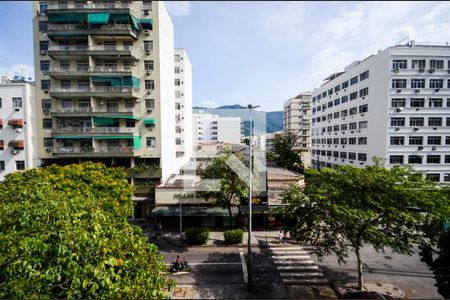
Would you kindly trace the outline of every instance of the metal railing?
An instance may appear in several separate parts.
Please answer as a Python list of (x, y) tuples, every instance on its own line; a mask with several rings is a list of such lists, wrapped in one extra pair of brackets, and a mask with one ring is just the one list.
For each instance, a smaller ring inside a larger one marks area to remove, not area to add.
[(105, 30), (105, 34), (107, 34), (106, 30), (111, 31), (127, 31), (131, 30), (135, 31), (135, 29), (130, 25), (132, 24), (113, 24), (99, 25), (89, 26), (86, 24), (48, 24), (47, 30), (50, 31), (72, 31), (76, 30), (83, 31), (92, 31)]
[(52, 150), (53, 153), (63, 154), (78, 153), (132, 153), (133, 151), (133, 147), (123, 147), (119, 146), (121, 147), (103, 147), (99, 148), (89, 147), (54, 147)]
[(136, 54), (136, 53), (140, 48), (124, 45), (119, 46), (115, 45), (49, 45), (48, 50), (49, 51), (128, 51), (132, 53), (130, 54)]
[(129, 127), (55, 127), (57, 128), (53, 128), (53, 132), (56, 133), (133, 133), (136, 131), (135, 128)]
[(132, 71), (131, 66), (124, 66), (120, 67), (114, 66), (94, 66), (96, 67), (88, 66), (79, 66), (75, 67), (52, 67), (48, 70), (51, 72), (71, 73), (82, 72), (98, 72), (105, 73), (124, 72), (130, 72)]
[(107, 93), (130, 93), (135, 90), (133, 87), (121, 87), (103, 86), (101, 87), (69, 87), (65, 88), (59, 87), (52, 87), (50, 88), (50, 92), (55, 93)]
[(92, 107), (78, 107), (68, 108), (64, 108), (60, 107), (62, 108), (52, 108), (51, 111), (53, 113), (74, 113), (90, 112), (94, 111)]
[(48, 5), (47, 9), (49, 10), (62, 9), (60, 10), (67, 9), (127, 9), (131, 8), (131, 3), (118, 2), (106, 3), (74, 3), (60, 2), (62, 3), (56, 2), (49, 2)]

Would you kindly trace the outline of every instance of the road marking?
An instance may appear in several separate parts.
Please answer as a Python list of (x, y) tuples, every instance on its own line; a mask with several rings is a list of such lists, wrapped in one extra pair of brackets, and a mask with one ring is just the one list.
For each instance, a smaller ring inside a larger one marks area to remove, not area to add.
[(272, 255), (273, 259), (275, 260), (286, 259), (284, 260), (291, 259), (301, 259), (308, 260), (312, 258), (308, 255)]
[[(192, 266), (209, 265), (239, 265), (242, 263), (240, 262), (210, 262), (212, 263), (204, 262), (199, 262), (197, 263), (188, 263), (188, 265)], [(166, 264), (166, 266), (171, 266), (171, 264)]]
[(314, 264), (314, 261), (310, 260), (284, 260), (286, 261), (278, 260), (274, 260), (274, 263), (278, 265), (290, 265), (294, 264), (301, 265), (309, 265)]
[(247, 284), (248, 282), (248, 275), (247, 268), (244, 255), (243, 250), (242, 248), (239, 248), (239, 250), (241, 262), (243, 273), (244, 283)]
[(305, 251), (301, 250), (297, 251), (293, 250), (272, 250), (272, 253), (275, 255), (292, 254), (303, 254), (308, 255), (309, 253)]
[(309, 270), (317, 270), (319, 269), (318, 266), (314, 265), (308, 265), (304, 266), (298, 265), (300, 266), (277, 266), (277, 270), (300, 270), (304, 271)]

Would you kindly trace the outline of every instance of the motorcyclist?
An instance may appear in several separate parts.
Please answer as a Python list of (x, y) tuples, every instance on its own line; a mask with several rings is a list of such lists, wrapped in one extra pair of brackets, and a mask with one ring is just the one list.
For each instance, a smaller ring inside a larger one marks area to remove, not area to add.
[(183, 259), (182, 261), (182, 259), (180, 255), (178, 254), (175, 261), (175, 266), (178, 270), (181, 269)]

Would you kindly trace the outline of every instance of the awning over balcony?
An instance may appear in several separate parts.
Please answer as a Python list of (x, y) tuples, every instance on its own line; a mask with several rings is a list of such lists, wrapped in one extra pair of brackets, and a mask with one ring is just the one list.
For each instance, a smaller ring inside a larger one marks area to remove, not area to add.
[(140, 80), (137, 78), (133, 76), (91, 76), (91, 79), (93, 83), (109, 83), (114, 87), (120, 87), (122, 86), (127, 87), (131, 87), (131, 86), (135, 89), (139, 89), (140, 85)]
[(48, 22), (53, 23), (72, 23), (76, 22), (81, 23), (79, 22), (85, 21), (84, 22), (88, 20), (88, 16), (87, 14), (79, 13), (71, 13), (69, 14), (49, 14), (48, 17)]
[(55, 135), (57, 136), (53, 136), (53, 139), (85, 139), (87, 140), (92, 139), (93, 136), (84, 136), (68, 135), (61, 136)]
[(8, 125), (17, 126), (23, 126), (24, 124), (24, 123), (23, 119), (11, 119), (8, 121)]
[(97, 25), (108, 24), (108, 21), (110, 17), (110, 14), (108, 13), (91, 13), (88, 15), (87, 22), (90, 25), (95, 24), (93, 25)]
[(141, 148), (141, 136), (133, 136), (133, 141), (134, 149), (138, 150), (139, 149)]
[(137, 30), (140, 31), (141, 27), (140, 27), (138, 18), (137, 18), (134, 16), (130, 14), (131, 19), (133, 27)]
[(146, 29), (152, 29), (153, 27), (153, 20), (151, 19), (140, 19), (140, 23), (143, 28)]
[[(223, 208), (218, 207), (200, 206), (182, 206), (182, 216), (203, 216), (207, 217), (210, 216), (221, 217), (225, 217), (229, 216), (228, 210)], [(180, 216), (180, 210), (178, 205), (175, 206), (159, 206), (154, 208), (151, 213), (152, 216)], [(232, 207), (231, 210), (232, 216), (237, 216), (240, 210), (236, 207)]]
[(148, 118), (150, 119), (144, 119), (144, 124), (147, 125), (154, 125), (156, 124), (156, 120), (152, 118)]
[(24, 147), (24, 141), (22, 140), (13, 140), (9, 142), (8, 146), (16, 149), (23, 149)]

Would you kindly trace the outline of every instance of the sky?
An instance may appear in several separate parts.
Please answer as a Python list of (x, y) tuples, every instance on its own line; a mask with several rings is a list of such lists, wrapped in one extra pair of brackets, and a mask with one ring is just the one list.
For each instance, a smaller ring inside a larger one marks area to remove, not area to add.
[[(444, 42), (450, 40), (450, 2), (343, 2), (339, 1), (317, 2), (287, 2), (281, 1), (237, 2), (175, 1), (166, 3), (175, 25), (175, 47), (185, 48), (193, 66), (193, 104), (197, 106), (216, 107), (220, 105), (239, 104), (244, 105), (248, 104), (259, 105), (266, 111), (282, 110), (284, 102), (302, 92), (316, 89), (328, 75), (343, 70), (345, 66), (356, 60), (361, 60), (372, 54), (401, 42), (406, 43), (408, 39), (423, 42)], [(31, 2), (8, 2), (0, 2), (0, 74), (33, 76), (32, 23)]]

